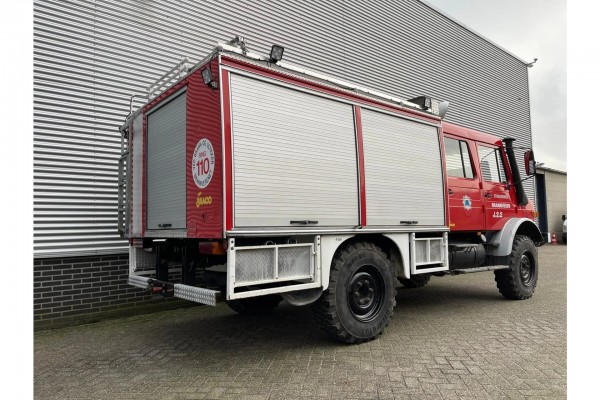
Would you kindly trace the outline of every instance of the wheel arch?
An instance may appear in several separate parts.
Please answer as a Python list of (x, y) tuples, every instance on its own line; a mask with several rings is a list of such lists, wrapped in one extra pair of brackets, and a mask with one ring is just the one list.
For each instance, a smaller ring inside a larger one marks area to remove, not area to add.
[(374, 234), (372, 235), (361, 235), (359, 236), (362, 240), (370, 242), (378, 246), (387, 254), (391, 261), (394, 273), (396, 278), (404, 278), (410, 276), (408, 269), (409, 265), (408, 260), (408, 234), (406, 234), (406, 244), (407, 244), (405, 252), (401, 251), (404, 246), (398, 244), (399, 240), (395, 240), (395, 235)]
[(488, 254), (494, 256), (506, 256), (510, 254), (515, 236), (520, 235), (528, 236), (537, 246), (539, 246), (544, 243), (543, 235), (533, 221), (525, 218), (511, 218), (505, 225), (502, 230), (493, 233), (488, 241), (493, 247), (488, 250)]
[(392, 263), (393, 273), (396, 278), (410, 278), (408, 256), (409, 258), (408, 234), (391, 234), (387, 235), (381, 234), (334, 235), (325, 235), (321, 236), (321, 266), (323, 290), (328, 289), (331, 266), (334, 257), (347, 245), (358, 242), (366, 242), (371, 243), (377, 246), (388, 255)]

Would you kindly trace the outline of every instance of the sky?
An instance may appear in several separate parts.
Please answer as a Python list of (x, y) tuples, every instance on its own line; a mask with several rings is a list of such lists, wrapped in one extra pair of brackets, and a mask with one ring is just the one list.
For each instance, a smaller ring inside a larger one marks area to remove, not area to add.
[(492, 1), (470, 0), (425, 0), (430, 4), (452, 17), (521, 59), (530, 62), (535, 58), (539, 59), (529, 71), (530, 99), (533, 146), (537, 162), (543, 163), (547, 167), (567, 172), (567, 9), (566, 0), (514, 0)]

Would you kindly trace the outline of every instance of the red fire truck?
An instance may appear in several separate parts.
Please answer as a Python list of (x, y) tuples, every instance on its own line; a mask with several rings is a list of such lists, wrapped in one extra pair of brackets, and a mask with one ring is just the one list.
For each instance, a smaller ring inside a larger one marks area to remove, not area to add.
[[(238, 313), (261, 313), (273, 309), (283, 299), (296, 306), (312, 303), (317, 321), (332, 338), (347, 343), (363, 342), (379, 336), (392, 317), (397, 286), (421, 287), (432, 277), (493, 270), (500, 294), (511, 299), (528, 299), (535, 290), (539, 270), (536, 247), (545, 241), (533, 220), (537, 214), (525, 193), (513, 142), (442, 121), (448, 103), (425, 96), (404, 100), (293, 65), (282, 60), (284, 48), (275, 45), (265, 57), (248, 50), (242, 37), (233, 40), (219, 45), (204, 59), (192, 67), (183, 62), (150, 87), (148, 103), (129, 115), (121, 129), (124, 144), (119, 171), (119, 231), (130, 241), (130, 284), (164, 296), (173, 296), (208, 305), (223, 301)], [(524, 170), (529, 177), (535, 173), (533, 151), (525, 151)]]

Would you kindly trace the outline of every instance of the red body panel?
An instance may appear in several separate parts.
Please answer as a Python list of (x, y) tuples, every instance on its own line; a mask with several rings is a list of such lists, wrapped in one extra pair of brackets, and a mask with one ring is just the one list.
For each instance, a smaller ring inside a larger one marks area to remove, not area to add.
[[(204, 84), (201, 74), (202, 67), (188, 77), (186, 145), (187, 223), (187, 238), (204, 238), (209, 239), (222, 237), (223, 225), (223, 186), (222, 156), (220, 94), (220, 88), (214, 89)], [(208, 139), (214, 152), (213, 173), (207, 186), (203, 188), (199, 187), (195, 181), (193, 175), (194, 169), (201, 168), (197, 162), (205, 161), (207, 165), (211, 154), (199, 155), (194, 166), (194, 153), (199, 142)], [(209, 62), (214, 81), (218, 81), (218, 75), (219, 67), (217, 58)]]
[[(533, 205), (530, 200), (526, 206), (517, 206), (516, 191), (514, 185), (507, 189), (505, 184), (483, 180), (477, 145), (500, 149), (503, 159), (504, 165), (508, 166), (508, 159), (503, 146), (502, 140), (498, 137), (449, 123), (443, 122), (444, 137), (467, 141), (473, 168), (474, 179), (447, 177), (448, 187), (453, 193), (449, 195), (450, 220), (449, 225), (451, 231), (496, 231), (502, 229), (510, 218), (533, 218)], [(509, 185), (514, 183), (507, 167), (506, 179)], [(469, 207), (466, 206), (465, 196), (468, 197)]]
[(354, 106), (354, 110), (356, 130), (359, 177), (359, 188), (360, 220), (360, 226), (367, 226), (367, 212), (366, 193), (365, 170), (362, 129), (362, 125), (361, 108), (357, 106)]

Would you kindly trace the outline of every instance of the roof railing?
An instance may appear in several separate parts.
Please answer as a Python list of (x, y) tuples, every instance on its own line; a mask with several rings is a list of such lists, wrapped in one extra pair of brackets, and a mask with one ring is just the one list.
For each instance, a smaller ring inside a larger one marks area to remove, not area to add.
[(186, 76), (193, 66), (188, 57), (184, 57), (181, 61), (159, 78), (152, 84), (148, 86), (148, 100), (152, 99), (156, 97), (170, 87), (172, 83), (177, 81)]

